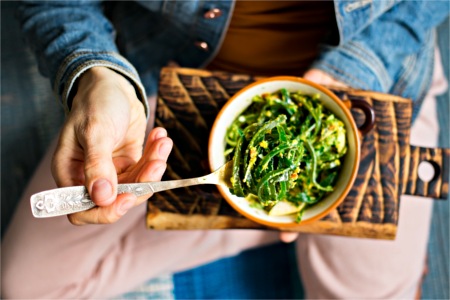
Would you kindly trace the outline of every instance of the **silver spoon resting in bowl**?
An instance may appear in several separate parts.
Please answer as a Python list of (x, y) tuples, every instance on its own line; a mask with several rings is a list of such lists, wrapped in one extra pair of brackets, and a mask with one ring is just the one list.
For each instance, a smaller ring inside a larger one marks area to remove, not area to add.
[[(59, 188), (36, 193), (31, 196), (30, 201), (33, 216), (37, 218), (44, 218), (65, 215), (87, 210), (96, 206), (96, 205), (91, 199), (85, 186), (74, 186), (72, 187)], [(213, 184), (231, 187), (230, 181), (233, 163), (229, 161), (214, 172), (204, 176), (194, 178), (155, 182), (118, 184), (118, 194), (127, 193), (132, 193), (138, 197), (158, 192), (182, 187), (205, 184)]]

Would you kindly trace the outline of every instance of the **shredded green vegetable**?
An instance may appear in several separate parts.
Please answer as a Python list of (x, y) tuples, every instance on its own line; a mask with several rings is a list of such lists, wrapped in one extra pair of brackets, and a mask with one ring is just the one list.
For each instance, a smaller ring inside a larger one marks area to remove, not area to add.
[(225, 155), (228, 160), (233, 160), (233, 174), (231, 179), (232, 187), (231, 192), (238, 196), (245, 197), (251, 201), (269, 212), (280, 202), (289, 202), (289, 207), (295, 207), (288, 213), (297, 213), (296, 220), (300, 221), (304, 210), (317, 203), (332, 191), (340, 169), (341, 161), (347, 150), (346, 141), (346, 131), (343, 122), (324, 107), (319, 100), (319, 95), (309, 95), (299, 92), (289, 92), (284, 88), (272, 94), (264, 94), (253, 97), (252, 103), (241, 115), (236, 118), (227, 130)]

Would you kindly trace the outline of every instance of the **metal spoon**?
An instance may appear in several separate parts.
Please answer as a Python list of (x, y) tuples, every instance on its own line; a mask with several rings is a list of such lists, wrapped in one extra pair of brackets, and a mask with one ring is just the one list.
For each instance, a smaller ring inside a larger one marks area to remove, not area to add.
[[(33, 216), (37, 218), (44, 218), (65, 215), (90, 209), (97, 205), (91, 200), (86, 188), (83, 186), (74, 186), (72, 187), (58, 188), (37, 193), (31, 196), (30, 201)], [(233, 163), (229, 161), (220, 168), (210, 174), (200, 177), (188, 179), (175, 180), (155, 182), (120, 184), (118, 184), (118, 194), (127, 193), (132, 193), (138, 197), (166, 190), (195, 185), (206, 184), (211, 184), (222, 185), (230, 187), (230, 180), (232, 172), (232, 167)]]

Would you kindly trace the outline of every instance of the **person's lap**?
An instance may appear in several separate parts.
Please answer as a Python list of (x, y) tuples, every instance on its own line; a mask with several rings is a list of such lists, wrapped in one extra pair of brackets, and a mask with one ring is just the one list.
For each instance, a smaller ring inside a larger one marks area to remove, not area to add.
[[(318, 299), (353, 298), (358, 299), (376, 298), (387, 299), (414, 299), (420, 287), (426, 260), (426, 247), (428, 239), (432, 206), (432, 200), (411, 196), (403, 195), (401, 199), (400, 214), (396, 241), (377, 240), (310, 234), (301, 234), (296, 242), (298, 267), (302, 282), (297, 282), (297, 286), (291, 284), (292, 281), (286, 283), (286, 293), (299, 297), (298, 291), (306, 290), (305, 298)], [(232, 285), (235, 280), (226, 277), (235, 276), (250, 276), (254, 272), (258, 272), (258, 268), (253, 268), (254, 261), (245, 262), (240, 255), (226, 260), (226, 264), (222, 261), (202, 266), (186, 272), (175, 274), (175, 286), (176, 296), (208, 295), (208, 298), (219, 298), (231, 295), (229, 289), (208, 289), (221, 282)], [(411, 145), (435, 147), (438, 133), (434, 92), (442, 90), (442, 82), (432, 89), (425, 101), (417, 121), (412, 129)], [(246, 287), (245, 291), (237, 289), (233, 291), (235, 298), (250, 296), (257, 299), (260, 285), (256, 283)], [(266, 259), (259, 258), (262, 264), (272, 256), (270, 249), (262, 249)], [(221, 269), (224, 265), (241, 265), (237, 270)], [(277, 288), (268, 283), (262, 290)], [(290, 263), (295, 263), (295, 259), (290, 258)], [(223, 272), (231, 272), (224, 276)], [(270, 270), (271, 265), (264, 270)]]
[[(50, 171), (50, 164), (53, 147), (51, 147), (24, 194), (14, 217), (2, 242), (2, 284), (4, 296), (41, 297), (52, 298), (113, 296), (129, 291), (151, 278), (165, 273), (189, 270), (220, 258), (236, 254), (243, 250), (276, 242), (278, 233), (248, 230), (226, 231), (150, 231), (145, 228), (145, 205), (135, 208), (116, 224), (78, 227), (71, 225), (65, 217), (38, 220), (33, 218), (29, 206), (29, 198), (32, 193), (55, 187)], [(425, 259), (431, 211), (431, 200), (403, 196), (401, 202), (398, 235), (395, 241), (368, 240), (320, 235), (302, 234), (297, 241), (297, 252), (300, 272), (308, 298), (343, 298), (394, 297), (413, 298), (421, 279)], [(412, 131), (411, 143), (421, 146), (435, 146), (437, 127), (434, 115), (433, 97), (428, 97), (423, 110)]]
[[(413, 299), (417, 294), (420, 287), (426, 262), (426, 252), (432, 209), (432, 199), (403, 195), (400, 200), (398, 232), (395, 241), (374, 240), (307, 234), (300, 236), (297, 242), (299, 266), (307, 298), (319, 299), (330, 298), (352, 298)], [(444, 92), (447, 85), (442, 72), (442, 66), (437, 53), (432, 87), (425, 99), (418, 117), (411, 130), (411, 145), (429, 147), (436, 147), (437, 143), (439, 128), (436, 112), (436, 95)]]
[(245, 249), (278, 242), (278, 233), (249, 230), (223, 231), (149, 231), (145, 225), (146, 206), (142, 205), (131, 210), (117, 223), (106, 225), (73, 226), (65, 216), (43, 219), (35, 219), (31, 214), (29, 199), (32, 194), (44, 190), (56, 188), (50, 172), (50, 164), (55, 142), (38, 167), (29, 185), (25, 191), (2, 241), (2, 296), (8, 298), (41, 298), (108, 297), (118, 295), (135, 288), (149, 279), (159, 275), (189, 269), (215, 260), (219, 258), (235, 255)]

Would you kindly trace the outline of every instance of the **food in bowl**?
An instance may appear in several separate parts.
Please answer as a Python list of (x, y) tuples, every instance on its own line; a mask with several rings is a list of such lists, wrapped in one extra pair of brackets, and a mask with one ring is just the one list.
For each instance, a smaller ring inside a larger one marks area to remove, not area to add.
[(295, 221), (300, 222), (306, 209), (317, 204), (334, 189), (343, 159), (347, 151), (346, 131), (344, 123), (321, 103), (319, 93), (305, 93), (300, 90), (288, 91), (285, 87), (275, 91), (256, 95), (252, 97), (250, 105), (236, 117), (226, 131), (226, 148), (224, 153), (225, 159), (234, 161), (230, 192), (239, 197), (245, 197), (251, 206), (264, 210), (271, 216), (277, 216), (295, 214)]
[[(299, 77), (285, 76), (278, 76), (261, 79), (241, 89), (230, 98), (220, 110), (211, 129), (208, 148), (208, 159), (211, 170), (217, 170), (228, 162), (224, 153), (227, 147), (227, 132), (237, 118), (253, 103), (252, 99), (256, 96), (266, 94), (272, 94), (284, 89), (289, 92), (299, 92), (303, 94), (312, 96), (318, 94), (317, 99), (327, 111), (333, 114), (345, 125), (345, 143), (346, 153), (340, 160), (339, 173), (333, 186), (333, 191), (329, 192), (319, 201), (313, 205), (305, 205), (299, 222), (297, 212), (284, 214), (288, 211), (293, 209), (289, 201), (278, 201), (277, 208), (279, 212), (265, 210), (256, 202), (233, 194), (227, 186), (218, 186), (218, 190), (230, 206), (243, 216), (262, 225), (285, 230), (292, 230), (320, 219), (327, 215), (341, 203), (350, 191), (357, 176), (361, 152), (360, 147), (360, 137), (362, 133), (370, 131), (374, 119), (373, 110), (367, 101), (341, 100), (332, 92), (324, 87)], [(362, 110), (367, 118), (365, 124), (358, 128), (349, 109), (354, 107)], [(304, 153), (308, 153), (305, 147)]]

